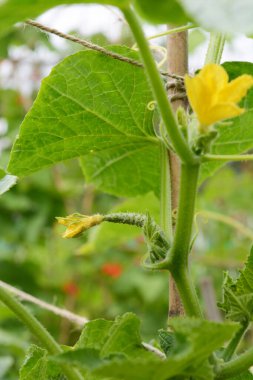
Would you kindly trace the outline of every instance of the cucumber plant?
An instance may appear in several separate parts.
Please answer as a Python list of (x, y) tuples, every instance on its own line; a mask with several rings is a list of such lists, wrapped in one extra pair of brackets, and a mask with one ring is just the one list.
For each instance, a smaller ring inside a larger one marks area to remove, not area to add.
[[(167, 0), (155, 2), (151, 0), (102, 0), (96, 2), (119, 7), (136, 41), (137, 51), (123, 46), (108, 46), (107, 49), (86, 45), (90, 50), (81, 51), (66, 58), (54, 67), (49, 76), (43, 80), (37, 97), (21, 126), (19, 134), (13, 146), (6, 176), (3, 171), (1, 181), (15, 183), (17, 177), (22, 177), (69, 158), (79, 158), (86, 179), (104, 191), (120, 196), (133, 196), (153, 192), (160, 200), (161, 224), (157, 224), (150, 213), (117, 213), (85, 216), (78, 213), (58, 217), (58, 222), (66, 227), (63, 237), (72, 238), (101, 223), (118, 223), (134, 225), (141, 229), (147, 246), (147, 253), (142, 263), (147, 270), (167, 270), (175, 282), (184, 310), (184, 315), (168, 318), (168, 330), (159, 331), (160, 350), (147, 348), (142, 343), (139, 320), (134, 314), (128, 313), (111, 321), (100, 319), (87, 323), (74, 347), (61, 347), (25, 307), (1, 287), (0, 298), (25, 324), (38, 339), (40, 346), (31, 346), (20, 372), (20, 379), (103, 379), (166, 380), (251, 379), (253, 376), (249, 370), (253, 363), (253, 348), (237, 355), (237, 348), (249, 326), (253, 316), (253, 250), (236, 280), (226, 273), (223, 288), (223, 299), (219, 304), (225, 315), (225, 323), (206, 321), (192, 277), (189, 258), (194, 241), (192, 234), (197, 191), (200, 184), (226, 162), (252, 160), (253, 155), (244, 153), (253, 148), (253, 99), (252, 95), (253, 77), (253, 64), (249, 62), (220, 62), (227, 35), (235, 32), (250, 35), (253, 31), (251, 17), (253, 6), (249, 1), (230, 0), (229, 7), (226, 0)], [(140, 22), (140, 16), (155, 24), (175, 24), (174, 33), (201, 26), (211, 33), (204, 66), (193, 76), (181, 76), (161, 70), (156, 63)], [(6, 0), (0, 4), (0, 31), (2, 35), (15, 23), (35, 17), (51, 7), (62, 4), (60, 0), (26, 0), (21, 3), (16, 0)], [(180, 189), (177, 210), (173, 210), (172, 192), (171, 154), (175, 155), (180, 165)], [(173, 106), (167, 92), (171, 85), (179, 91), (178, 100), (187, 94), (189, 104), (186, 108)], [(90, 1), (65, 0), (64, 4), (86, 3)]]

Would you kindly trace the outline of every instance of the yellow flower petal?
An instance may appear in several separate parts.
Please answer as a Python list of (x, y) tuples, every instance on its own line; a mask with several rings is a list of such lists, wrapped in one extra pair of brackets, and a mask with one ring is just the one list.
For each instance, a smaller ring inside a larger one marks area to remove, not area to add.
[(223, 67), (216, 64), (208, 64), (194, 77), (185, 76), (185, 84), (186, 90), (190, 104), (199, 121), (199, 128), (202, 133), (208, 130), (208, 126), (222, 120), (235, 117), (241, 114), (245, 111), (236, 105), (246, 94), (249, 88), (253, 86), (253, 77), (249, 75), (243, 75), (228, 83), (229, 78), (228, 75)]
[(208, 87), (209, 91), (212, 91), (213, 94), (218, 91), (222, 89), (228, 82), (229, 78), (227, 73), (223, 67), (219, 65), (215, 64), (206, 64), (203, 69), (200, 71), (199, 76), (204, 82), (206, 87)]
[(62, 237), (65, 238), (69, 238), (78, 237), (81, 233), (85, 231), (86, 229), (82, 222), (78, 223), (74, 223), (68, 227), (64, 233), (63, 233)]
[[(188, 98), (191, 106), (195, 113), (198, 114), (205, 112), (206, 109), (208, 105), (211, 101), (211, 95), (212, 94), (207, 91), (206, 92), (205, 84), (201, 78), (197, 76), (193, 78), (192, 78), (187, 75), (185, 77), (185, 86)], [(199, 99), (202, 99), (202, 102), (199, 101)]]
[(205, 124), (203, 125), (210, 125), (222, 120), (235, 117), (240, 115), (245, 112), (245, 109), (240, 108), (240, 107), (235, 104), (231, 103), (220, 103), (210, 108), (210, 112), (206, 115)]
[(99, 214), (97, 214), (90, 216), (83, 215), (76, 213), (68, 216), (64, 218), (65, 217), (58, 217), (56, 218), (59, 224), (61, 224), (67, 227), (67, 228), (63, 235), (61, 235), (65, 238), (71, 238), (79, 236), (81, 233), (89, 229), (90, 228), (99, 224), (103, 221), (103, 216)]
[(253, 77), (245, 74), (238, 77), (227, 84), (227, 86), (220, 91), (219, 96), (220, 101), (234, 102), (236, 103), (240, 101), (246, 95), (248, 90), (253, 86)]
[(66, 226), (70, 225), (69, 224), (68, 218), (60, 217), (58, 217), (56, 218), (59, 224)]

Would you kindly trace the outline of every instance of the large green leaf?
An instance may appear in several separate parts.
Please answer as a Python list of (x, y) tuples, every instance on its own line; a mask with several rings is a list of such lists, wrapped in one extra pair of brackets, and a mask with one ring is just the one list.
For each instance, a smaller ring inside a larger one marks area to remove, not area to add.
[(227, 318), (236, 321), (243, 323), (248, 322), (253, 320), (253, 248), (252, 248), (248, 259), (244, 268), (240, 273), (239, 277), (234, 281), (226, 272), (223, 288), (223, 302), (219, 304), (220, 308), (224, 311)]
[(107, 340), (110, 333), (110, 330), (114, 322), (103, 319), (98, 319), (90, 322), (86, 324), (84, 328), (78, 341), (75, 346), (75, 349), (87, 348), (91, 349), (102, 350), (103, 347), (106, 340)]
[(82, 370), (85, 370), (85, 372), (89, 370), (91, 371), (102, 366), (104, 361), (100, 358), (99, 351), (94, 349), (84, 348), (86, 349), (81, 349), (71, 350), (55, 356), (49, 357), (49, 361), (50, 363), (54, 363), (59, 365), (68, 363), (73, 366), (75, 366)]
[[(196, 380), (209, 380), (213, 379), (213, 373), (211, 368), (208, 363), (207, 359), (213, 351), (221, 346), (226, 340), (230, 339), (236, 329), (235, 325), (227, 324), (223, 324), (187, 318), (179, 318), (171, 321), (171, 329), (173, 330), (175, 341), (174, 349), (168, 359), (162, 361), (158, 359), (140, 360), (139, 358), (119, 361), (113, 361), (104, 365), (104, 366), (95, 370), (94, 373), (102, 378), (108, 377), (119, 380), (127, 380), (131, 378), (138, 380), (164, 380), (176, 377), (183, 378), (187, 378), (191, 376)], [(208, 345), (205, 343), (208, 339)]]
[(250, 253), (250, 254), (243, 270), (240, 272), (240, 276), (238, 278), (236, 282), (236, 286), (238, 294), (252, 293), (253, 296), (253, 246)]
[[(174, 334), (176, 343), (171, 353), (173, 355), (188, 355), (188, 349), (184, 351), (185, 350), (180, 349), (181, 345), (186, 348), (186, 344), (191, 348), (192, 354), (197, 362), (209, 356), (211, 352), (218, 348), (231, 337), (238, 327), (235, 323), (220, 323), (188, 317), (180, 318), (174, 318), (169, 322), (169, 326)], [(203, 343), (208, 339), (208, 345)]]
[(88, 323), (85, 326), (78, 341), (72, 350), (50, 358), (57, 363), (65, 363), (67, 362), (80, 368), (80, 369), (93, 371), (98, 368), (103, 368), (108, 362), (113, 361), (125, 360), (128, 358), (138, 358), (139, 360), (144, 358), (151, 359), (154, 355), (147, 351), (142, 345), (140, 333), (140, 321), (133, 313), (127, 313), (122, 316), (117, 317), (114, 321), (109, 321), (102, 319), (95, 320)]
[(140, 321), (133, 313), (127, 313), (122, 316), (118, 317), (114, 322), (101, 319), (95, 320), (86, 324), (79, 340), (76, 345), (77, 349), (83, 348), (96, 349), (100, 351), (101, 357), (106, 357), (115, 354), (124, 354), (130, 357), (140, 356), (146, 353), (145, 349), (142, 346), (140, 332)]
[(0, 2), (0, 36), (6, 32), (12, 25), (16, 23), (24, 20), (28, 18), (33, 18), (38, 16), (42, 13), (53, 7), (61, 5), (92, 3), (109, 4), (119, 6), (121, 6), (129, 1), (127, 0), (94, 0), (96, 1), (88, 0), (7, 0), (3, 1)]
[[(54, 380), (65, 379), (65, 375), (64, 377), (61, 370), (61, 365), (66, 363), (59, 361), (60, 363), (56, 361), (51, 361), (47, 359), (49, 359), (47, 350), (46, 350), (35, 345), (31, 345), (26, 354), (26, 356), (21, 368), (20, 369), (20, 373), (19, 380)], [(90, 360), (89, 364), (95, 361), (94, 357), (92, 357), (96, 355), (90, 355)], [(86, 359), (89, 360), (89, 358)]]
[[(26, 175), (58, 162), (72, 158), (84, 156), (82, 163), (87, 180), (94, 183), (103, 190), (120, 195), (130, 196), (152, 191), (158, 192), (159, 186), (159, 145), (153, 131), (152, 118), (153, 112), (148, 109), (147, 105), (152, 99), (152, 95), (146, 80), (143, 69), (108, 57), (93, 51), (82, 51), (67, 58), (54, 68), (49, 76), (43, 82), (37, 99), (21, 125), (20, 134), (13, 148), (8, 170), (13, 174)], [(130, 49), (119, 47), (114, 49), (123, 54), (137, 59), (137, 54)]]
[[(192, 372), (188, 371), (185, 360), (179, 360), (171, 359), (163, 361), (157, 359), (145, 360), (136, 359), (124, 360), (120, 361), (118, 360), (112, 361), (99, 368), (94, 371), (95, 377), (102, 380), (108, 378), (118, 380), (127, 380), (131, 379), (138, 380), (160, 380), (177, 379), (175, 378), (183, 379), (187, 378), (186, 376), (192, 375)], [(213, 380), (211, 369), (205, 365), (205, 369), (202, 373), (201, 377), (195, 374), (194, 380)], [(203, 370), (203, 362), (201, 367)]]
[(135, 4), (137, 9), (142, 16), (155, 23), (166, 24), (166, 23), (181, 24), (186, 23), (189, 19), (182, 7), (177, 0), (156, 0), (155, 5), (153, 0), (135, 0)]
[(233, 335), (237, 328), (234, 324), (223, 324), (188, 318), (184, 318), (173, 319), (170, 326), (174, 335), (174, 345), (169, 358), (164, 360), (145, 350), (141, 345), (141, 339), (139, 331), (139, 321), (134, 315), (129, 313), (117, 318), (115, 322), (110, 322), (103, 320), (93, 321), (86, 325), (77, 345), (70, 351), (55, 357), (56, 362), (69, 362), (81, 369), (88, 370), (95, 379), (108, 379), (127, 380), (131, 379), (138, 380), (165, 380), (176, 377), (185, 378), (191, 376), (196, 380), (213, 380), (213, 371), (207, 360), (211, 353), (218, 348)]
[(252, 16), (253, 8), (253, 4), (251, 0), (204, 0), (178, 0), (180, 4), (184, 7), (185, 11), (203, 27), (209, 30), (214, 30), (226, 33), (243, 33), (247, 34), (253, 32)]
[(19, 379), (22, 380), (35, 380), (33, 379), (42, 380), (46, 380), (47, 366), (47, 351), (41, 348), (34, 345), (32, 345), (29, 349), (26, 356), (25, 360), (20, 370), (20, 375)]
[[(227, 125), (223, 125), (219, 127), (219, 134), (211, 149), (211, 154), (240, 154), (245, 152), (253, 147), (253, 89), (251, 89), (243, 101), (242, 106), (248, 110), (242, 115), (234, 119)], [(248, 62), (225, 62), (223, 65), (229, 75), (230, 81), (241, 75), (246, 74), (253, 75), (253, 64)], [(200, 183), (209, 176), (213, 174), (217, 169), (224, 165), (224, 161), (217, 161), (203, 164), (201, 168)]]

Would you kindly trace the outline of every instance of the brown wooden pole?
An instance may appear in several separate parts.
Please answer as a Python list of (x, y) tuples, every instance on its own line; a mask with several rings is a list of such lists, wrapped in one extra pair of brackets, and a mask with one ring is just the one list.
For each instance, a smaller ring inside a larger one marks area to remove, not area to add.
[[(167, 42), (167, 48), (168, 72), (172, 74), (184, 75), (188, 70), (188, 32), (182, 32), (168, 35)], [(178, 157), (173, 152), (169, 152), (171, 185), (172, 203), (172, 210), (176, 210), (178, 206), (180, 171), (180, 163)], [(182, 304), (173, 278), (170, 275), (169, 282), (169, 317), (180, 315), (184, 313)], [(175, 113), (179, 106), (186, 108), (187, 104), (185, 99), (179, 99), (172, 102), (172, 106)], [(169, 96), (176, 94), (177, 90), (175, 86), (175, 88), (168, 90)]]

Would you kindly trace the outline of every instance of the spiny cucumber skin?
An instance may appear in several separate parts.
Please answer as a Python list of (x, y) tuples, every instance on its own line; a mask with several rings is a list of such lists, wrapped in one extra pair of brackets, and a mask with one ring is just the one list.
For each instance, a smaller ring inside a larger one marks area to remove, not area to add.
[(153, 264), (157, 262), (165, 259), (168, 251), (170, 247), (170, 245), (163, 231), (160, 227), (148, 214), (130, 213), (115, 213), (111, 214), (105, 215), (103, 220), (108, 222), (125, 224), (132, 225), (142, 228), (147, 246), (150, 259)]
[(143, 227), (144, 223), (146, 219), (146, 215), (141, 214), (137, 213), (112, 213), (114, 214), (109, 214), (104, 216), (104, 221), (108, 221), (108, 222), (125, 224), (134, 225), (138, 227)]

